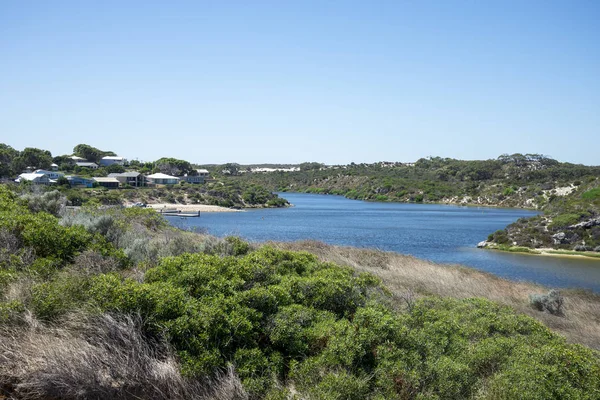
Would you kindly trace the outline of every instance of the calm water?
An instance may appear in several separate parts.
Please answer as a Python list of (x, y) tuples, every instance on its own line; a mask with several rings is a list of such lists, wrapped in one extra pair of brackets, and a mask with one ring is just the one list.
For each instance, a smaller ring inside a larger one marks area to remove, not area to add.
[(338, 196), (284, 193), (280, 194), (296, 206), (291, 208), (254, 210), (236, 213), (205, 213), (199, 218), (182, 219), (177, 217), (169, 218), (173, 225), (188, 229), (200, 229), (217, 236), (237, 235), (252, 241), (292, 241), (304, 239), (312, 239), (334, 244), (373, 248), (407, 254), (440, 263), (458, 263), (511, 279), (530, 281), (554, 287), (571, 287), (588, 288), (600, 293), (600, 261), (522, 255), (477, 249), (476, 244), (486, 238), (488, 234), (502, 228), (521, 217), (532, 216), (534, 212), (522, 210), (415, 204), (378, 203), (350, 200)]

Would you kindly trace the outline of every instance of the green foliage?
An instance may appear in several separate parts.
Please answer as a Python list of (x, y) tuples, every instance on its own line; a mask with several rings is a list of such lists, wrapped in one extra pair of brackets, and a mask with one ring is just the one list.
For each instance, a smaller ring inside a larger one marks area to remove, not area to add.
[(89, 308), (103, 312), (140, 313), (150, 335), (165, 334), (178, 353), (185, 375), (204, 375), (233, 364), (252, 398), (284, 398), (286, 390), (278, 387), (276, 381), (293, 388), (303, 397), (331, 399), (478, 398), (596, 398), (600, 390), (600, 360), (589, 350), (569, 344), (539, 323), (510, 309), (482, 299), (457, 300), (426, 298), (419, 300), (405, 314), (392, 310), (370, 294), (378, 291), (378, 279), (333, 264), (320, 262), (312, 254), (281, 251), (265, 247), (244, 256), (226, 257), (197, 254), (166, 258), (156, 267), (148, 270), (143, 283), (114, 274), (97, 275), (89, 278), (63, 277), (34, 287), (35, 311), (44, 318), (54, 318), (83, 302)]
[(74, 147), (73, 151), (73, 155), (75, 155), (83, 158), (90, 162), (98, 163), (102, 157), (109, 156), (116, 156), (115, 152), (107, 151), (103, 151), (101, 150), (86, 144), (79, 144)]
[(164, 157), (154, 162), (154, 171), (163, 173), (174, 176), (181, 176), (185, 174), (192, 175), (197, 175), (197, 172), (188, 161), (172, 158)]
[(582, 198), (586, 200), (595, 200), (600, 199), (600, 188), (596, 188), (585, 192), (581, 195)]
[(581, 219), (581, 215), (580, 214), (570, 213), (566, 213), (568, 214), (563, 214), (555, 216), (552, 221), (551, 227), (557, 228), (566, 227), (577, 223)]
[(48, 151), (35, 148), (25, 148), (19, 155), (13, 158), (11, 171), (15, 174), (21, 173), (25, 169), (29, 167), (33, 169), (49, 169), (52, 163), (52, 154)]
[(15, 161), (19, 155), (19, 152), (10, 146), (0, 142), (0, 177), (11, 177), (15, 175), (19, 172), (16, 167)]

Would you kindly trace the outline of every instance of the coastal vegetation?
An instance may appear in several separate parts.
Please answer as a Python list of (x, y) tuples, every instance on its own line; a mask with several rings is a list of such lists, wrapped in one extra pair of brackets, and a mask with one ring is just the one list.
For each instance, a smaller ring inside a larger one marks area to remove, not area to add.
[[(555, 250), (585, 252), (600, 252), (600, 167), (579, 165), (561, 162), (545, 156), (536, 154), (501, 155), (498, 159), (467, 161), (436, 157), (418, 160), (414, 163), (383, 162), (372, 164), (355, 164), (331, 166), (315, 163), (300, 164), (297, 171), (261, 173), (252, 172), (252, 168), (239, 167), (238, 171), (247, 172), (234, 174), (223, 174), (223, 179), (259, 184), (271, 190), (343, 195), (348, 198), (372, 201), (395, 202), (433, 203), (529, 208), (542, 211), (540, 216), (520, 220), (503, 230), (491, 234), (486, 247), (501, 249), (517, 246), (533, 249), (551, 248)], [(223, 167), (214, 167), (212, 172), (217, 176)]]
[(63, 208), (67, 200), (55, 194), (41, 201), (32, 194), (22, 196), (1, 185), (0, 198), (0, 393), (9, 398), (101, 398), (294, 399), (459, 399), (565, 398), (594, 399), (600, 395), (600, 322), (597, 317), (600, 300), (595, 294), (568, 291), (561, 294), (561, 316), (530, 306), (529, 294), (544, 294), (548, 289), (523, 283), (513, 283), (465, 268), (441, 266), (392, 253), (329, 246), (314, 242), (251, 244), (234, 237), (222, 239), (171, 228), (159, 214), (139, 208), (101, 210), (89, 205), (75, 211)]

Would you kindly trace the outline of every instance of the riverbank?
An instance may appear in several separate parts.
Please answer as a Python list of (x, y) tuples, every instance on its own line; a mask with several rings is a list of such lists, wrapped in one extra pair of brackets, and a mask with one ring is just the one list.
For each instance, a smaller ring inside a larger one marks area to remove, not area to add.
[(162, 209), (168, 209), (170, 210), (175, 209), (180, 210), (183, 212), (210, 212), (208, 213), (217, 212), (239, 212), (243, 210), (234, 209), (218, 206), (211, 205), (197, 204), (189, 205), (191, 204), (177, 204), (159, 203), (154, 204), (148, 204), (147, 207), (159, 211)]
[(600, 261), (600, 252), (581, 251), (561, 250), (550, 248), (537, 248), (537, 249), (520, 246), (514, 246), (500, 245), (490, 242), (480, 242), (477, 247), (479, 248), (498, 251), (531, 255), (570, 258), (582, 258)]

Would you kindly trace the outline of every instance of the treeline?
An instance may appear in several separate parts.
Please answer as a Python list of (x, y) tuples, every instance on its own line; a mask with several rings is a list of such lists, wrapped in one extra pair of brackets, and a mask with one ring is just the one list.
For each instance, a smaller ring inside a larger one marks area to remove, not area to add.
[(437, 157), (421, 159), (413, 164), (391, 163), (384, 162), (372, 164), (352, 164), (340, 166), (326, 166), (316, 163), (306, 163), (300, 171), (290, 172), (256, 173), (248, 172), (234, 176), (229, 175), (231, 179), (254, 182), (276, 191), (293, 191), (342, 195), (354, 199), (383, 201), (420, 202), (437, 202), (448, 200), (477, 204), (516, 206), (525, 206), (525, 200), (532, 199), (533, 204), (528, 207), (543, 206), (546, 200), (539, 192), (562, 186), (595, 178), (600, 176), (600, 168), (559, 162), (545, 156), (533, 154), (502, 155), (497, 159), (477, 161), (468, 161)]
[(598, 354), (580, 345), (567, 344), (564, 339), (531, 318), (517, 314), (511, 309), (483, 299), (450, 300), (437, 297), (407, 298), (406, 307), (398, 307), (376, 276), (319, 260), (311, 254), (250, 245), (236, 238), (218, 239), (170, 228), (158, 214), (139, 209), (99, 211), (89, 207), (73, 213), (59, 207), (44, 208), (48, 202), (18, 196), (0, 185), (0, 347), (0, 393), (9, 398), (132, 398), (207, 399), (211, 398), (260, 399), (310, 398), (327, 399), (479, 399), (550, 398), (596, 399), (600, 394), (600, 361)]

